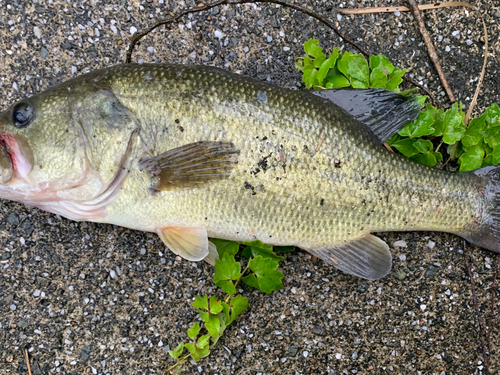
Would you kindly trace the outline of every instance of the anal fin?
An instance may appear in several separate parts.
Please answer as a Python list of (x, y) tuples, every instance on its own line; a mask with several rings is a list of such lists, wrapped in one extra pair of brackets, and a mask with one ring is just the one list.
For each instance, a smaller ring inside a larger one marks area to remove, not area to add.
[(209, 243), (205, 226), (185, 227), (179, 227), (173, 226), (171, 227), (158, 228), (157, 232), (160, 238), (163, 242), (171, 251), (185, 259), (192, 261), (198, 261), (203, 259), (209, 255)]
[(379, 238), (370, 234), (368, 234), (353, 241), (330, 248), (307, 249), (307, 251), (321, 259), (327, 263), (346, 273), (370, 280), (376, 280), (382, 278), (390, 271), (392, 264), (392, 257), (387, 244)]

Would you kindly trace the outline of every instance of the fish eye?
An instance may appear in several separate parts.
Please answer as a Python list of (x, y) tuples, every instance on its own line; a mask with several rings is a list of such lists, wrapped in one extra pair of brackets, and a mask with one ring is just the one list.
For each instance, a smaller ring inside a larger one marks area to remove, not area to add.
[(18, 128), (24, 128), (28, 126), (32, 121), (34, 117), (34, 108), (30, 103), (26, 102), (20, 102), (14, 106), (13, 111), (13, 121), (14, 125)]

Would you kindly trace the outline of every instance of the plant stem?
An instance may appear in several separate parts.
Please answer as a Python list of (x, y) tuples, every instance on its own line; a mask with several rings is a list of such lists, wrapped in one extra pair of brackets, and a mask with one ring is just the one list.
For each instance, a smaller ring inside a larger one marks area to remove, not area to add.
[[(248, 262), (247, 265), (243, 271), (242, 273), (241, 271), (241, 275), (236, 281), (234, 286), (236, 290), (236, 288), (242, 279), (244, 275), (248, 270), (249, 268), (249, 263), (251, 262)], [(226, 302), (227, 304), (233, 295), (228, 295), (225, 300), (225, 304)]]
[(187, 355), (177, 360), (177, 362), (166, 370), (165, 369), (164, 375), (171, 373), (171, 371), (175, 369), (176, 367), (185, 363), (190, 356), (191, 358), (191, 354), (187, 354)]

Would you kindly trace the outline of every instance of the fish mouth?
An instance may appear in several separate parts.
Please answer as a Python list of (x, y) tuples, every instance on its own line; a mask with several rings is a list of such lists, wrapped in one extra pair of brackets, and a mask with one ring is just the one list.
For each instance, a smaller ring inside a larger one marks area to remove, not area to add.
[(13, 166), (10, 147), (6, 141), (0, 135), (0, 183), (5, 184), (11, 181), (13, 174)]
[(24, 180), (32, 169), (34, 160), (32, 152), (26, 140), (22, 136), (7, 134), (0, 134), (0, 184), (6, 184), (12, 181), (14, 177), (17, 177)]

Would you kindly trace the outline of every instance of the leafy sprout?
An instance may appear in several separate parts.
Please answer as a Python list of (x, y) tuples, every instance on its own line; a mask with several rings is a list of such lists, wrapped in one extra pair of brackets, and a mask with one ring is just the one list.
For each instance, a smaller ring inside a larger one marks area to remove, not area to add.
[[(174, 349), (167, 352), (176, 362), (165, 373), (178, 374), (183, 371), (183, 366), (190, 358), (197, 361), (208, 356), (212, 348), (222, 336), (228, 326), (236, 320), (249, 306), (248, 299), (238, 294), (237, 287), (241, 281), (248, 285), (266, 293), (270, 293), (283, 287), (281, 280), (285, 276), (278, 270), (279, 264), (284, 258), (275, 254), (272, 246), (266, 245), (259, 241), (244, 243), (244, 248), (240, 253), (240, 243), (232, 241), (213, 239), (212, 242), (216, 245), (219, 257), (215, 262), (213, 282), (225, 292), (225, 298), (220, 300), (215, 296), (197, 296), (192, 305), (198, 312), (201, 322), (195, 322), (187, 331), (187, 335), (191, 342), (186, 343), (182, 342)], [(275, 248), (281, 252), (294, 251), (294, 247)], [(243, 256), (241, 262), (235, 259), (239, 253)]]
[[(404, 127), (387, 142), (391, 147), (413, 161), (432, 167), (451, 159), (456, 161), (461, 171), (473, 170), (485, 166), (500, 163), (500, 110), (497, 104), (493, 104), (479, 117), (471, 121), (468, 128), (464, 122), (465, 117), (461, 103), (456, 103), (448, 110), (439, 109), (428, 103), (417, 118)], [(295, 65), (303, 74), (302, 79), (308, 89), (337, 89), (350, 87), (363, 89), (370, 88), (381, 88), (398, 91), (406, 70), (397, 68), (384, 55), (370, 56), (369, 61), (362, 55), (349, 52), (342, 53), (338, 47), (333, 49), (327, 58), (317, 39), (311, 39), (304, 43), (305, 56), (298, 58)], [(426, 97), (422, 96), (417, 98), (423, 107)]]

